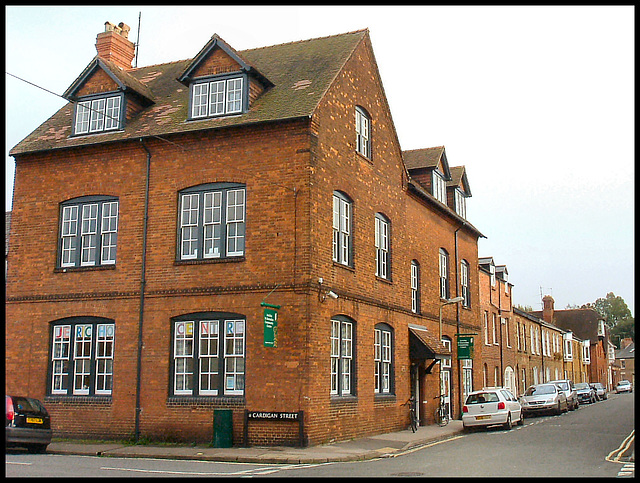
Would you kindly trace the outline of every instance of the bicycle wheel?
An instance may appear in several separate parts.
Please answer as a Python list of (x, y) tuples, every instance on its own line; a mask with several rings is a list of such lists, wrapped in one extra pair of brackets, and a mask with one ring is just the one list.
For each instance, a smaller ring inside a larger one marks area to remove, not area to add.
[(410, 424), (412, 432), (415, 433), (417, 430), (417, 419), (414, 414), (411, 414), (411, 422)]

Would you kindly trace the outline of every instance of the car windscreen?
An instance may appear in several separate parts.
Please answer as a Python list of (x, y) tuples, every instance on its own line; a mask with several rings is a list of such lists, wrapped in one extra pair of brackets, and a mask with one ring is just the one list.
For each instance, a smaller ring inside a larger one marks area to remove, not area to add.
[(553, 385), (541, 385), (539, 386), (533, 386), (529, 387), (525, 393), (525, 396), (533, 396), (544, 395), (555, 394), (556, 391)]
[(590, 387), (588, 384), (584, 383), (578, 383), (574, 386), (576, 390), (585, 389), (589, 389)]
[(497, 394), (492, 392), (484, 392), (482, 393), (472, 394), (468, 396), (466, 404), (479, 404), (493, 402), (499, 402), (499, 398)]
[(558, 386), (564, 391), (569, 390), (569, 386), (567, 382), (556, 382), (558, 383), (554, 383)]
[(47, 412), (43, 405), (36, 399), (21, 397), (12, 397), (12, 398), (16, 412), (24, 414), (28, 413), (31, 414), (47, 414)]

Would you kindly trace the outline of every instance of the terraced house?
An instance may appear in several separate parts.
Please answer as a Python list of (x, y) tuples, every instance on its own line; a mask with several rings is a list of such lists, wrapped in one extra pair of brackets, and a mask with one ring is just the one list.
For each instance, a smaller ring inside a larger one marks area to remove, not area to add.
[(63, 94), (70, 101), (10, 151), (16, 163), (6, 289), (6, 391), (42, 398), (50, 410), (56, 435), (211, 441), (216, 415), (231, 414), (233, 444), (314, 444), (407, 428), (409, 395), (418, 395), (421, 424), (431, 423), (435, 401), (446, 381), (452, 414), (459, 414), (463, 378), (469, 388), (480, 369), (473, 359), (458, 360), (453, 349), (457, 333), (478, 333), (477, 239), (482, 235), (466, 218), (465, 203), (471, 194), (463, 167), (450, 167), (443, 147), (403, 152), (399, 144), (367, 30), (238, 52), (217, 35), (186, 60), (132, 69), (134, 45), (128, 38), (128, 26), (107, 24), (96, 40), (97, 54)]

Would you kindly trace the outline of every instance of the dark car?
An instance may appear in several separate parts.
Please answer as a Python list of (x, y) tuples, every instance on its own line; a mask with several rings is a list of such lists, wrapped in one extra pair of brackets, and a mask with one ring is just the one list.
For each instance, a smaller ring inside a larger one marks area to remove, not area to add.
[(580, 404), (585, 403), (589, 404), (597, 402), (597, 397), (594, 389), (587, 383), (580, 382), (582, 383), (577, 383), (574, 385)]
[(38, 399), (19, 396), (12, 396), (6, 395), (6, 423), (5, 427), (6, 443), (6, 447), (25, 447), (31, 452), (45, 452), (47, 447), (51, 441), (52, 434), (50, 417), (46, 409)]
[(607, 398), (607, 391), (605, 387), (602, 383), (591, 383), (590, 386), (595, 390), (597, 398), (600, 400), (606, 400)]

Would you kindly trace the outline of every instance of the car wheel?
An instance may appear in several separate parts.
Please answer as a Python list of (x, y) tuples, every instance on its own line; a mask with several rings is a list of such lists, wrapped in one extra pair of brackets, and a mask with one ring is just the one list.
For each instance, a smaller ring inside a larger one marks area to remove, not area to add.
[(522, 426), (524, 423), (524, 412), (521, 411), (520, 418), (517, 424), (520, 426)]
[(509, 413), (507, 417), (507, 420), (505, 424), (504, 423), (504, 428), (508, 430), (511, 430), (513, 426), (511, 418), (511, 414)]

